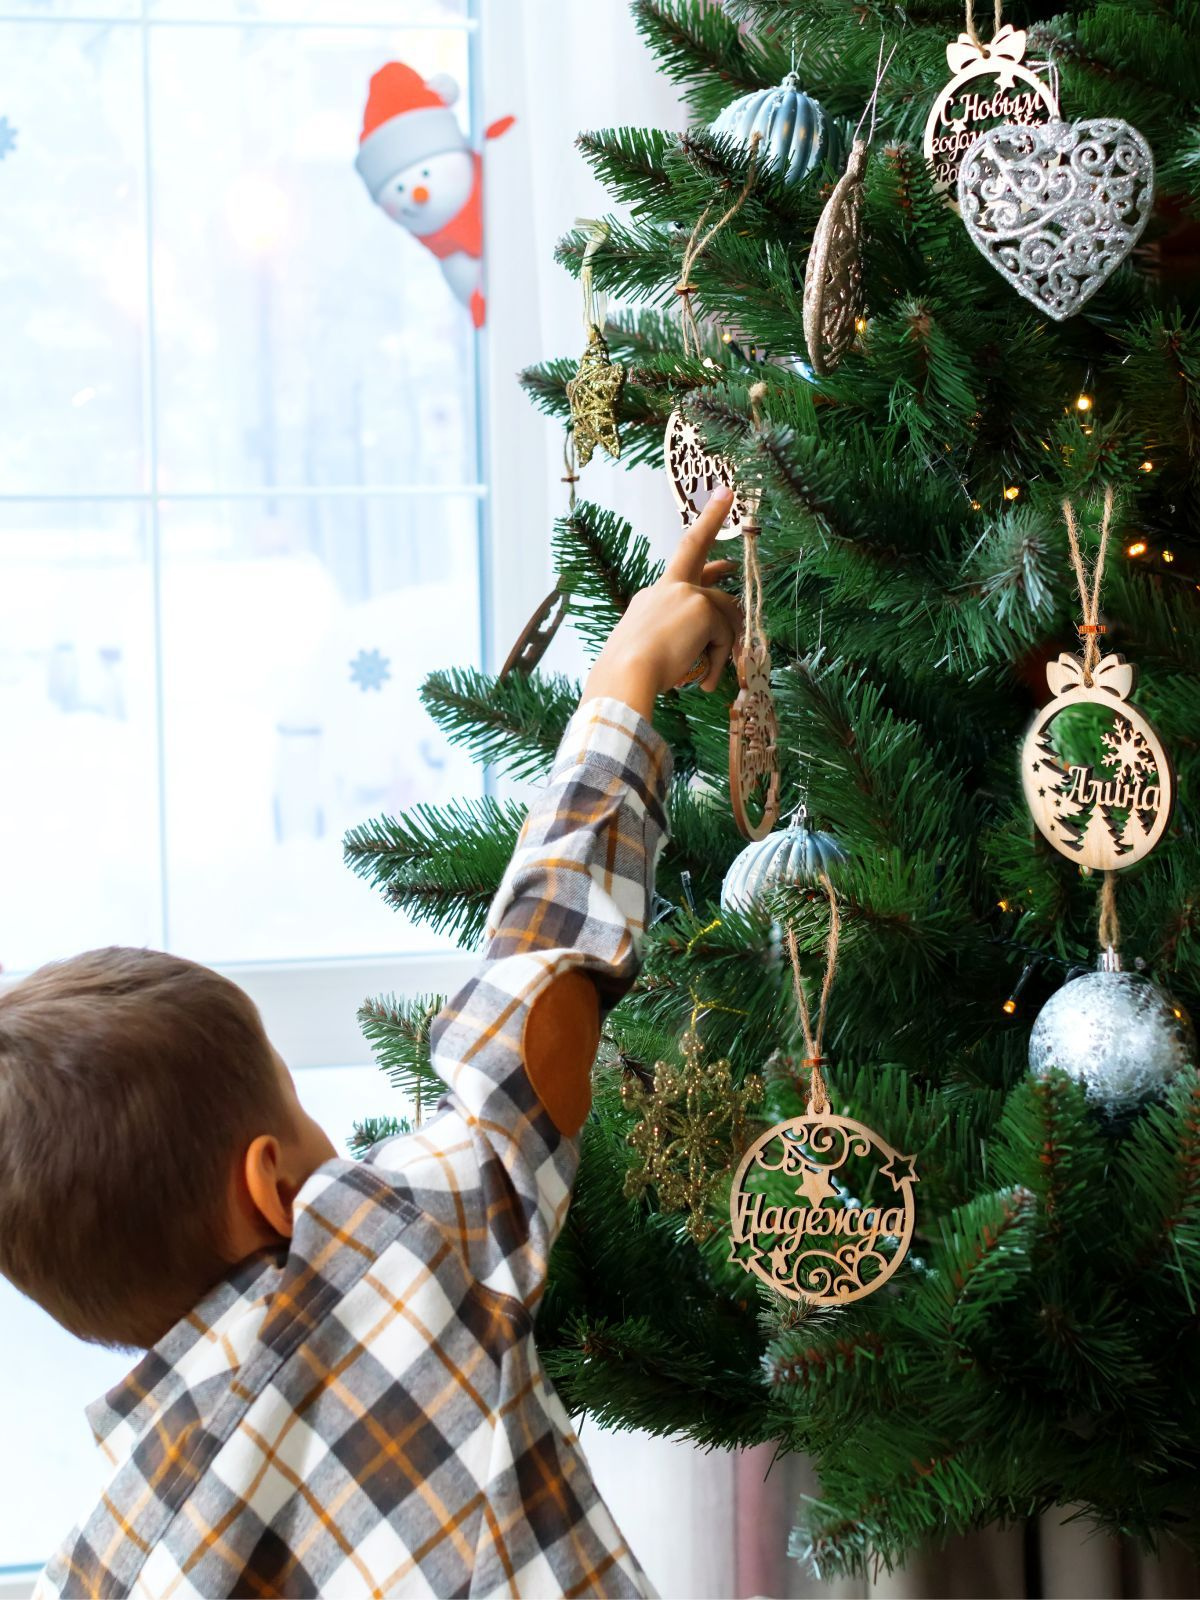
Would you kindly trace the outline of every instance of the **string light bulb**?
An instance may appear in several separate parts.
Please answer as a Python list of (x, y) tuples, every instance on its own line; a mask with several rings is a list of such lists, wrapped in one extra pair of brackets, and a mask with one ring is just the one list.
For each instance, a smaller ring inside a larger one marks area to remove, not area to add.
[(1010, 1015), (1015, 1014), (1017, 1007), (1017, 1002), (1015, 998), (1009, 997), (1003, 1002), (1002, 1009), (1005, 1014)]
[(1145, 554), (1148, 548), (1147, 543), (1143, 540), (1135, 540), (1128, 545), (1126, 551), (1127, 556), (1131, 558), (1139, 557)]
[(1093, 400), (1091, 396), (1085, 392), (1081, 392), (1078, 396), (1075, 403), (1076, 409), (1081, 412), (1087, 412), (1091, 410), (1093, 406)]
[(867, 318), (860, 316), (855, 319), (855, 325), (856, 331), (860, 334), (864, 333), (867, 328)]
[(1139, 470), (1143, 473), (1149, 473), (1153, 471), (1155, 465), (1151, 460), (1147, 459), (1140, 462)]
[(1003, 497), (1010, 502), (1016, 500), (1020, 494), (1020, 488), (1016, 485), (1008, 485), (1003, 491)]
[(1174, 562), (1175, 556), (1173, 551), (1169, 549), (1163, 549), (1161, 553), (1161, 557), (1164, 563), (1170, 564)]

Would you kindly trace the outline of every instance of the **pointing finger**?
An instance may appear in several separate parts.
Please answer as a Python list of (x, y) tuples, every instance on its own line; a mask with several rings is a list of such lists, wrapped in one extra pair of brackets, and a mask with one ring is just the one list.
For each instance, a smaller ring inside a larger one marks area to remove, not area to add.
[(733, 503), (733, 491), (726, 486), (718, 486), (698, 517), (684, 532), (674, 554), (666, 565), (664, 576), (681, 581), (695, 583), (699, 582), (709, 551), (726, 519)]

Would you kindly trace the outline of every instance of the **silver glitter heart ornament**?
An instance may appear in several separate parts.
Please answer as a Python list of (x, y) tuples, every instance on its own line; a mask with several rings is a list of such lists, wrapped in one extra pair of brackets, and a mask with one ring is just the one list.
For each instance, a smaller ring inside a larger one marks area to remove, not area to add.
[(1118, 119), (1097, 118), (1070, 123), (1056, 120), (1040, 125), (1006, 124), (988, 129), (969, 146), (958, 172), (958, 197), (964, 224), (978, 249), (1018, 292), (1057, 322), (1075, 314), (1133, 249), (1149, 218), (1154, 198), (1154, 160), (1147, 142), (1136, 129)]

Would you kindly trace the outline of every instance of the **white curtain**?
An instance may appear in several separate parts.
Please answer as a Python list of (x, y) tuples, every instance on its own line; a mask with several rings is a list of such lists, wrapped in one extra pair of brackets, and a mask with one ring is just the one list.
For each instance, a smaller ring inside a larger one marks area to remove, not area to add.
[[(627, 124), (683, 130), (687, 114), (635, 31), (626, 0), (483, 0), (483, 121), (514, 112), (518, 124), (488, 152), (486, 196), (490, 351), (487, 396), (489, 415), (504, 418), (504, 452), (492, 452), (491, 666), (499, 666), (520, 626), (552, 585), (549, 528), (567, 505), (561, 465), (562, 427), (540, 415), (518, 390), (517, 370), (547, 358), (579, 355), (584, 341), (580, 287), (553, 259), (554, 243), (578, 218), (602, 215), (613, 206), (574, 145), (578, 132)], [(735, 1455), (629, 1433), (606, 1433), (585, 1422), (581, 1438), (602, 1492), (653, 1582), (665, 1597), (823, 1596), (833, 1600), (930, 1600), (936, 1596), (1020, 1596), (1028, 1593), (1027, 1548), (1021, 1529), (989, 1530), (913, 1560), (904, 1571), (865, 1582), (816, 1580), (786, 1556), (786, 1541), (802, 1494), (819, 1493), (810, 1467), (798, 1457), (772, 1464), (770, 1447)], [(1036, 1545), (1046, 1597), (1190, 1596), (1200, 1592), (1195, 1564), (1174, 1552), (1155, 1562), (1063, 1522), (1064, 1512), (1043, 1519)], [(582, 496), (620, 511), (662, 556), (670, 549), (680, 526), (662, 476), (648, 468), (629, 473), (597, 453), (578, 486)], [(586, 660), (574, 639), (560, 633), (547, 658), (547, 667), (578, 674)]]

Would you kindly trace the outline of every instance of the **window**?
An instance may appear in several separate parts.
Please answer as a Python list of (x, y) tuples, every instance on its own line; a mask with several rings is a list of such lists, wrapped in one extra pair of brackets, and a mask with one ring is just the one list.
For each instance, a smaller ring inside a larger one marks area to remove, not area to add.
[[(483, 347), (431, 255), (372, 205), (352, 165), (370, 76), (391, 59), (458, 81), (458, 114), (477, 142), (479, 24), (474, 0), (0, 0), (0, 349), (0, 714), (7, 766), (0, 809), (0, 965), (9, 976), (101, 942), (161, 945), (228, 971), (253, 994), (310, 1107), (340, 1143), (356, 1116), (398, 1111), (394, 1094), (368, 1060), (353, 1014), (361, 996), (384, 989), (448, 990), (465, 963), (451, 942), (405, 920), (341, 864), (343, 829), (374, 814), (481, 792), (479, 769), (446, 742), (420, 706), (416, 689), (431, 667), (481, 663), (487, 611), (483, 536), (487, 497), (479, 400)], [(6, 1442), (0, 1454), (0, 1587), (39, 1567), (96, 1487), (82, 1405), (127, 1370), (128, 1358), (79, 1346), (0, 1281), (0, 1357), (5, 1369)], [(523, 592), (499, 627), (511, 635), (530, 607)]]

